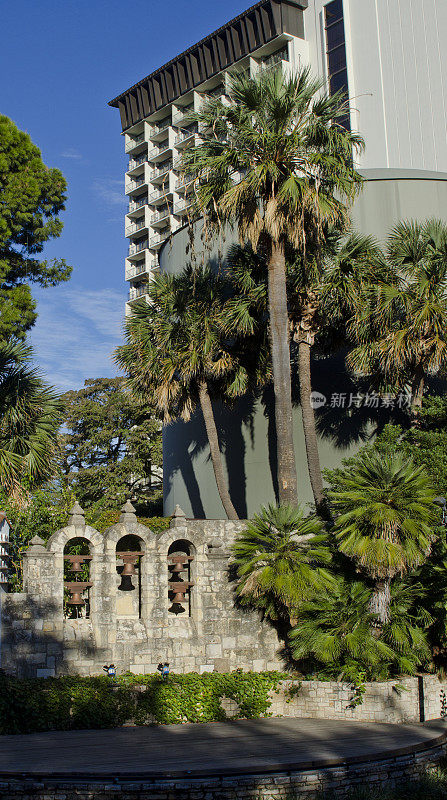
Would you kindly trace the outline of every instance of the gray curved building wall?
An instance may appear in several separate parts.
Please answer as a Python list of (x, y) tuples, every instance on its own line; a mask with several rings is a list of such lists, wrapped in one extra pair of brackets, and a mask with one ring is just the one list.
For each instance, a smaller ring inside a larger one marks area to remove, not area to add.
[[(243, 398), (230, 410), (216, 403), (215, 410), (230, 493), (241, 518), (250, 517), (264, 504), (275, 501), (275, 438), (272, 393), (270, 388), (259, 399)], [(447, 174), (418, 171), (387, 170), (371, 170), (364, 173), (366, 180), (365, 186), (352, 211), (353, 221), (357, 229), (383, 240), (392, 226), (401, 219), (435, 216), (447, 220)], [(205, 518), (224, 518), (225, 514), (216, 488), (202, 416), (199, 411), (188, 423), (178, 422), (164, 428), (163, 436), (164, 474), (164, 514), (171, 515), (177, 502), (188, 517)], [(324, 469), (334, 467), (355, 450), (389, 419), (382, 413), (363, 408), (350, 410), (333, 408), (329, 404), (317, 413), (321, 465)], [(348, 396), (354, 389), (344, 369), (342, 355), (336, 358), (315, 360), (312, 367), (313, 388), (331, 398), (332, 394), (344, 393)], [(191, 258), (187, 229), (183, 228), (176, 232), (162, 250), (160, 256), (161, 270), (168, 272), (178, 272)], [(310, 504), (312, 496), (307, 470), (301, 415), (298, 398), (294, 398), (294, 435), (300, 500)], [(205, 254), (197, 234), (195, 246), (195, 257), (219, 262), (234, 239), (230, 234)]]

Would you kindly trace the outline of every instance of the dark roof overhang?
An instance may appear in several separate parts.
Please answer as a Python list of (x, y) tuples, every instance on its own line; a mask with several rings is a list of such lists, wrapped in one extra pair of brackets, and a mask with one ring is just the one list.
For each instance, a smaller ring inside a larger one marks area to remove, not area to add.
[(173, 59), (149, 75), (109, 102), (110, 106), (119, 108), (123, 130), (125, 130), (192, 89), (274, 39), (284, 33), (304, 38), (303, 10), (308, 7), (308, 0), (261, 0), (244, 12)]

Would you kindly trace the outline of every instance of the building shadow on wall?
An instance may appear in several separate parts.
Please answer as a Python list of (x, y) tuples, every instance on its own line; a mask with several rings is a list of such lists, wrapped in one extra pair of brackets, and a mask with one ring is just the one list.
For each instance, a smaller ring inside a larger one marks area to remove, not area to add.
[[(247, 508), (246, 491), (247, 479), (245, 461), (247, 432), (250, 442), (254, 442), (254, 428), (255, 398), (246, 396), (237, 400), (231, 406), (218, 401), (213, 400), (213, 407), (221, 451), (224, 459), (228, 476), (228, 486), (230, 495), (239, 517), (243, 519), (247, 517)], [(200, 487), (195, 473), (194, 464), (209, 447), (202, 413), (199, 409), (188, 422), (176, 422), (165, 428), (164, 459), (166, 463), (175, 465), (175, 470), (170, 468), (166, 487), (170, 491), (175, 471), (179, 471), (186, 487), (194, 518), (206, 518), (202, 495), (204, 489)], [(209, 464), (211, 460), (209, 453), (206, 459)]]
[[(73, 672), (73, 661), (90, 661), (99, 674), (109, 654), (106, 648), (98, 648), (90, 641), (84, 637), (70, 639), (64, 638), (62, 629), (54, 630), (54, 617), (60, 613), (58, 604), (50, 600), (39, 600), (29, 597), (5, 593), (2, 600), (2, 616), (0, 626), (0, 633), (2, 641), (1, 662), (1, 669), (20, 678), (40, 677), (49, 677), (53, 669), (58, 675)], [(72, 662), (68, 656), (71, 652), (76, 656)], [(41, 673), (37, 670), (46, 671)]]
[[(325, 398), (325, 404), (315, 410), (317, 433), (321, 442), (327, 442), (334, 451), (339, 462), (354, 450), (371, 441), (381, 432), (387, 423), (408, 426), (408, 414), (395, 403), (387, 407), (370, 393), (368, 380), (354, 380), (345, 367), (345, 352), (332, 356), (312, 359), (312, 390)], [(220, 443), (227, 470), (230, 496), (240, 518), (247, 518), (247, 475), (246, 454), (248, 441), (252, 447), (255, 443), (256, 415), (263, 415), (267, 424), (266, 456), (273, 494), (278, 502), (277, 461), (277, 449), (274, 394), (273, 385), (269, 383), (259, 395), (246, 396), (237, 400), (232, 407), (213, 400), (213, 405)], [(175, 474), (179, 471), (190, 501), (193, 517), (206, 518), (204, 494), (207, 490), (204, 480), (196, 475), (200, 458), (209, 447), (201, 411), (197, 411), (189, 422), (177, 422), (165, 429), (164, 458), (168, 467), (166, 480), (167, 490), (171, 489)], [(295, 429), (301, 428), (301, 408), (296, 353), (292, 347), (292, 397)], [(322, 461), (322, 469), (328, 466)]]
[[(336, 450), (345, 451), (353, 447), (359, 447), (370, 441), (383, 430), (384, 426), (389, 423), (405, 425), (408, 421), (404, 409), (391, 402), (387, 408), (383, 401), (372, 394), (368, 380), (354, 380), (345, 367), (345, 352), (326, 358), (315, 358), (312, 362), (312, 390), (324, 396), (326, 404), (315, 410), (317, 433), (319, 437), (332, 443)], [(293, 399), (295, 405), (300, 405), (299, 388), (297, 379), (294, 383)]]

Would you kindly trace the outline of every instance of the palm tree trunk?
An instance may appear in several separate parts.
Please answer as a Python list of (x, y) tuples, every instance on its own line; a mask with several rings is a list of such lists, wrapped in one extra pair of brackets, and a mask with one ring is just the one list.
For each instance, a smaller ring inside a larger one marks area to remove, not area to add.
[(389, 621), (390, 615), (390, 605), (391, 601), (390, 588), (391, 578), (385, 578), (387, 579), (378, 580), (375, 585), (371, 598), (370, 605), (370, 610), (372, 614), (376, 615), (377, 621), (374, 627), (374, 631), (379, 635), (384, 625)]
[(297, 505), (297, 479), (294, 446), (293, 441), (290, 352), (284, 247), (278, 243), (272, 242), (271, 254), (268, 266), (268, 291), (271, 351), (275, 401), (275, 414), (277, 449), (277, 461), (279, 502)]
[(211, 400), (209, 394), (207, 385), (204, 380), (199, 386), (199, 398), (205, 424), (216, 483), (221, 501), (229, 520), (234, 520), (240, 519), (232, 503), (229, 492), (226, 485), (218, 437)]
[(422, 408), (422, 404), (424, 388), (424, 372), (422, 366), (418, 365), (415, 370), (412, 383), (411, 412), (413, 415), (417, 415)]
[(311, 405), (311, 346), (309, 342), (301, 340), (298, 345), (299, 374), (300, 396), (308, 468), (310, 481), (317, 510), (324, 504), (323, 486), (317, 440), (314, 410)]

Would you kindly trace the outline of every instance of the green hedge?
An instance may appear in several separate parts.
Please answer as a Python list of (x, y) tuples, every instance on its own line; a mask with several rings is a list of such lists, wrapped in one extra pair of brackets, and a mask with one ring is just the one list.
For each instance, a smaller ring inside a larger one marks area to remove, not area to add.
[(14, 734), (40, 731), (91, 728), (100, 729), (120, 726), (128, 721), (142, 726), (155, 722), (165, 724), (171, 723), (224, 721), (227, 717), (221, 703), (223, 697), (234, 700), (239, 708), (238, 718), (256, 718), (269, 716), (269, 692), (276, 689), (280, 680), (291, 677), (279, 672), (252, 673), (237, 670), (226, 674), (217, 673), (172, 675), (164, 682), (158, 674), (137, 676), (129, 673), (119, 677), (114, 686), (106, 676), (94, 677), (65, 677), (45, 679), (17, 679), (0, 672), (0, 734)]

